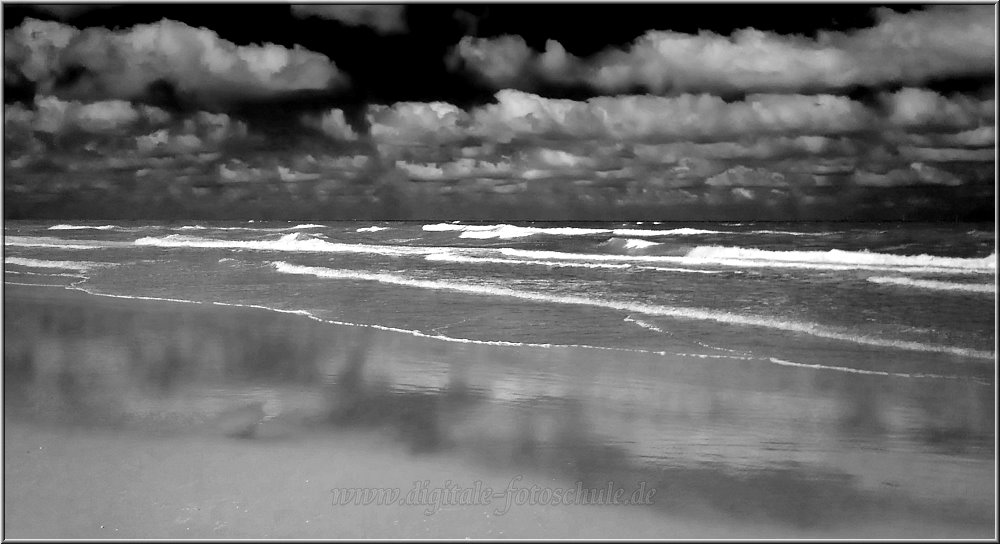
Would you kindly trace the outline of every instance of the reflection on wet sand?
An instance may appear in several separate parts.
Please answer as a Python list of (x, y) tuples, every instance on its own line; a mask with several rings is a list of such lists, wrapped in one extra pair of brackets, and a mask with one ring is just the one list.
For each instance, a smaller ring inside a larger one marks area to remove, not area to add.
[(645, 482), (658, 489), (654, 508), (663, 512), (775, 522), (798, 528), (845, 526), (859, 521), (904, 524), (913, 518), (980, 527), (987, 536), (993, 524), (994, 387), (971, 380), (906, 380), (726, 361), (575, 349), (515, 348), (446, 343), (357, 327), (336, 327), (262, 310), (111, 300), (50, 290), (9, 290), (5, 306), (5, 409), (8, 418), (48, 427), (103, 428), (132, 433), (227, 435), (247, 439), (310, 442), (314, 437), (366, 431), (392, 436), (401, 449), (417, 456), (456, 455), (475, 465), (548, 475), (593, 486)]

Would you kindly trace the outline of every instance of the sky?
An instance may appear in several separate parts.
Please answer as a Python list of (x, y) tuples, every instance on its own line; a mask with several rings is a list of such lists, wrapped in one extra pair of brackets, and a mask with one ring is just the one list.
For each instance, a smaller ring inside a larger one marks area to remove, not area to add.
[(462, 4), (236, 4), (38, 5), (4, 3), (4, 71), (3, 203), (5, 218), (237, 219), (596, 220), (736, 221), (747, 220), (992, 221), (995, 215), (995, 5)]

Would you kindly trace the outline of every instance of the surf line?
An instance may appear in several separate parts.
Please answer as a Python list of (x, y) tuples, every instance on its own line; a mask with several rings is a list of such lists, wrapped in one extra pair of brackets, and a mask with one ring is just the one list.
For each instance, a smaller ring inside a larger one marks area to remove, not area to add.
[[(224, 306), (250, 308), (280, 313), (299, 315), (321, 323), (347, 326), (372, 328), (378, 330), (408, 334), (412, 336), (443, 341), (481, 345), (518, 347), (559, 348), (573, 348), (638, 353), (652, 355), (686, 357), (708, 359), (724, 359), (750, 361), (761, 361), (779, 365), (863, 374), (910, 378), (941, 379), (963, 379), (963, 376), (951, 375), (891, 373), (817, 364), (798, 363), (770, 357), (760, 357), (749, 355), (717, 355), (645, 350), (633, 348), (623, 348), (577, 344), (525, 343), (502, 341), (477, 340), (429, 334), (419, 331), (373, 324), (367, 324), (325, 319), (317, 316), (306, 310), (288, 310), (253, 304), (232, 303), (134, 295), (117, 295), (89, 290), (81, 285), (91, 278), (84, 277), (79, 280), (65, 285), (51, 284), (31, 284), (5, 281), (6, 284), (42, 287), (59, 287), (69, 290), (76, 290), (94, 296), (191, 304)], [(992, 383), (976, 378), (969, 380), (979, 385), (990, 386)]]
[[(712, 346), (693, 340), (688, 340), (704, 347), (730, 352), (739, 355), (722, 355), (683, 353), (677, 353), (673, 355), (710, 359), (726, 359), (748, 361), (761, 361), (782, 366), (834, 371), (867, 375), (874, 375), (890, 377), (936, 379), (962, 379), (964, 376), (952, 375), (943, 375), (928, 373), (901, 373), (860, 369), (849, 367), (830, 365), (802, 363), (771, 357), (764, 357), (756, 355), (751, 352), (745, 352)], [(623, 321), (634, 323), (643, 328), (676, 337), (676, 334), (640, 320), (633, 319), (630, 314)], [(990, 385), (990, 383), (971, 376), (970, 380), (981, 385)]]

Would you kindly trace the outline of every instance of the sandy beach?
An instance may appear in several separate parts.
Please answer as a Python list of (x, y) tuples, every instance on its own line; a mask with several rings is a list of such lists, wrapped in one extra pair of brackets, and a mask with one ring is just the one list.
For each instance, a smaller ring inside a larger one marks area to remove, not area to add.
[[(5, 370), (5, 526), (9, 538), (273, 537), (277, 538), (510, 537), (986, 537), (993, 533), (992, 388), (968, 381), (938, 382), (869, 380), (863, 388), (836, 373), (764, 365), (735, 368), (623, 351), (460, 344), (361, 327), (337, 326), (263, 309), (107, 298), (54, 288), (6, 285), (4, 296)], [(404, 497), (426, 480), (432, 488), (591, 488), (656, 489), (648, 505), (512, 504), (499, 495), (489, 504), (394, 504), (334, 504), (337, 491), (349, 488), (399, 489)], [(903, 432), (919, 434), (922, 447), (896, 443)]]

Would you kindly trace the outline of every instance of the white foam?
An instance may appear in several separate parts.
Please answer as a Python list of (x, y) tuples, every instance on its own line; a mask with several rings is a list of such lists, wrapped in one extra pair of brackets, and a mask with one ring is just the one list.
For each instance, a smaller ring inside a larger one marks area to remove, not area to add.
[(117, 228), (121, 228), (114, 225), (92, 226), (85, 226), (65, 224), (60, 224), (49, 227), (47, 230), (83, 230), (87, 229), (100, 230), (111, 230)]
[(644, 240), (632, 239), (626, 239), (624, 245), (624, 249), (643, 249), (656, 246), (661, 244)]
[(570, 227), (540, 228), (536, 227), (522, 227), (510, 225), (492, 225), (490, 226), (474, 226), (466, 227), (460, 235), (460, 238), (479, 239), (509, 239), (525, 237), (539, 234), (567, 236), (582, 236), (605, 233), (608, 229), (589, 229)]
[(22, 275), (27, 275), (49, 277), (66, 277), (82, 279), (86, 279), (86, 276), (79, 274), (57, 273), (41, 273), (37, 272), (25, 271), (3, 270), (5, 274)]
[(962, 376), (933, 374), (927, 373), (900, 373), (860, 369), (849, 367), (830, 365), (802, 363), (780, 359), (773, 357), (769, 357), (765, 359), (761, 359), (776, 365), (804, 368), (842, 372), (856, 374), (909, 378), (951, 379), (959, 379), (963, 378)]
[(668, 263), (693, 266), (709, 265), (742, 268), (779, 268), (802, 269), (895, 271), (903, 272), (971, 274), (995, 273), (996, 254), (983, 258), (958, 258), (923, 255), (913, 256), (837, 250), (823, 251), (775, 251), (750, 248), (715, 246), (697, 246), (683, 256), (586, 254), (539, 250), (525, 250), (510, 248), (498, 248), (497, 251), (506, 256), (530, 259), (550, 259), (598, 262)]
[(475, 239), (510, 239), (526, 237), (539, 234), (569, 236), (581, 236), (606, 233), (612, 232), (610, 229), (594, 229), (571, 227), (554, 227), (550, 228), (534, 227), (523, 227), (506, 224), (484, 225), (463, 225), (451, 223), (438, 223), (440, 224), (423, 225), (421, 230), (434, 232), (461, 231), (460, 238)]
[(823, 236), (828, 235), (833, 233), (813, 233), (794, 231), (790, 231), (770, 230), (764, 229), (766, 230), (761, 230), (747, 231), (744, 233), (751, 234), (776, 234), (780, 235), (801, 236)]
[(965, 283), (931, 280), (914, 279), (905, 277), (896, 277), (877, 276), (867, 278), (867, 281), (878, 284), (896, 285), (900, 286), (934, 290), (995, 294), (996, 290), (995, 284), (971, 283)]
[(92, 242), (82, 243), (84, 241), (75, 241), (78, 243), (69, 243), (74, 241), (72, 241), (55, 238), (41, 237), (11, 236), (4, 236), (4, 246), (25, 247), (43, 247), (59, 249), (85, 250), (99, 247)]
[[(530, 236), (538, 234), (570, 236), (582, 236), (600, 234), (612, 234), (616, 236), (635, 237), (688, 236), (718, 234), (725, 235), (763, 234), (776, 234), (800, 236), (813, 234), (803, 232), (768, 230), (744, 231), (725, 231), (685, 227), (670, 229), (615, 229), (564, 227), (545, 228), (541, 227), (523, 227), (506, 224), (486, 225), (464, 225), (452, 223), (439, 223), (421, 226), (424, 231), (439, 232), (461, 232), (460, 237), (474, 239), (510, 239)], [(658, 226), (661, 222), (654, 222)]]
[(354, 253), (396, 256), (424, 255), (441, 251), (446, 248), (390, 245), (350, 244), (330, 242), (315, 238), (304, 238), (298, 233), (290, 233), (277, 240), (227, 240), (195, 237), (175, 234), (162, 237), (146, 237), (135, 240), (134, 245), (161, 247), (242, 249), (290, 252)]
[(450, 231), (460, 231), (464, 230), (468, 226), (451, 223), (439, 223), (437, 224), (431, 224), (423, 225), (422, 228), (423, 231), (437, 232)]
[(290, 227), (275, 227), (271, 228), (257, 227), (223, 227), (219, 226), (213, 227), (207, 227), (200, 225), (187, 225), (179, 227), (175, 227), (174, 230), (213, 230), (236, 231), (261, 232), (277, 232), (291, 230), (299, 230), (321, 228), (325, 228), (325, 225), (311, 224), (301, 224)]
[(34, 268), (62, 269), (69, 270), (84, 271), (99, 267), (111, 266), (115, 263), (109, 263), (85, 261), (59, 261), (35, 259), (12, 257), (8, 257), (4, 259), (5, 264), (8, 264)]
[(733, 234), (728, 232), (690, 228), (678, 228), (674, 229), (657, 230), (645, 229), (615, 229), (611, 232), (617, 236), (633, 236), (637, 237), (654, 236), (687, 236), (709, 234)]
[(385, 230), (389, 230), (389, 227), (372, 226), (368, 227), (364, 227), (356, 229), (356, 232), (377, 232)]
[(995, 254), (982, 258), (964, 258), (933, 256), (924, 254), (920, 255), (902, 255), (878, 253), (863, 251), (849, 251), (834, 249), (827, 251), (776, 251), (751, 248), (716, 246), (700, 246), (691, 250), (685, 257), (710, 261), (725, 261), (729, 260), (748, 261), (767, 261), (783, 263), (793, 263), (827, 265), (840, 265), (869, 267), (876, 266), (921, 267), (970, 269), (994, 271), (996, 267), (996, 258)]
[(552, 303), (593, 306), (633, 313), (676, 318), (711, 321), (736, 325), (753, 326), (804, 334), (822, 338), (880, 347), (927, 352), (944, 353), (966, 357), (993, 360), (995, 353), (966, 348), (858, 335), (832, 329), (813, 323), (789, 321), (773, 318), (699, 309), (604, 300), (572, 295), (559, 295), (526, 291), (488, 285), (478, 285), (436, 280), (421, 280), (393, 274), (367, 272), (296, 265), (280, 261), (272, 263), (278, 272), (287, 274), (312, 275), (320, 278), (371, 281), (387, 284), (437, 290), (445, 290), (476, 295), (501, 296)]

